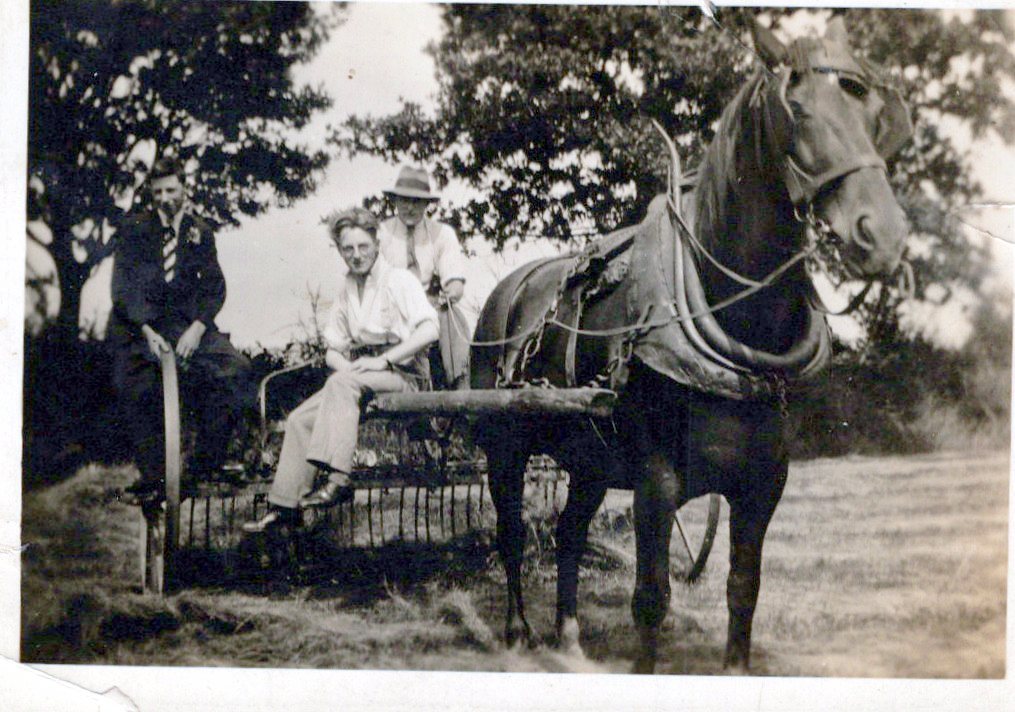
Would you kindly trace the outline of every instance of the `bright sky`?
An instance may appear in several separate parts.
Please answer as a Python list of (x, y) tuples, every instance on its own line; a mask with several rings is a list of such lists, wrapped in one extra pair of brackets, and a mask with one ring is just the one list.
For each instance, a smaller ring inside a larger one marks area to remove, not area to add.
[[(299, 322), (307, 323), (311, 314), (310, 294), (320, 291), (322, 309), (331, 302), (344, 268), (320, 221), (333, 210), (357, 204), (367, 196), (393, 186), (399, 167), (371, 158), (333, 161), (316, 193), (288, 210), (274, 209), (256, 219), (245, 221), (239, 229), (221, 231), (217, 237), (219, 256), (227, 281), (228, 299), (216, 322), (238, 346), (281, 346), (300, 331)], [(401, 99), (412, 100), (432, 108), (436, 85), (433, 60), (423, 52), (427, 43), (440, 37), (439, 7), (428, 4), (351, 4), (347, 20), (310, 64), (299, 68), (293, 77), (298, 84), (323, 85), (334, 100), (333, 109), (317, 117), (299, 136), (308, 146), (323, 146), (329, 124), (336, 125), (351, 113), (382, 115), (399, 109)], [(468, 247), (486, 258), (472, 261), (468, 282), (472, 298), (479, 299), (514, 266), (556, 250), (548, 245), (529, 245), (508, 249), (504, 255), (493, 256), (488, 244), (477, 242)], [(108, 312), (111, 265), (105, 264), (87, 286), (82, 311), (103, 323)]]
[[(228, 297), (217, 323), (240, 346), (280, 346), (299, 333), (298, 323), (310, 319), (310, 294), (320, 291), (322, 307), (329, 305), (343, 270), (319, 220), (336, 208), (349, 206), (394, 184), (398, 168), (378, 159), (334, 160), (317, 192), (288, 210), (275, 209), (237, 229), (222, 231), (216, 240), (228, 285)], [(301, 140), (311, 146), (322, 146), (328, 124), (337, 125), (351, 113), (380, 115), (396, 110), (404, 98), (432, 108), (436, 85), (433, 62), (423, 49), (440, 35), (439, 8), (431, 4), (351, 4), (347, 20), (312, 62), (296, 71), (295, 82), (323, 86), (334, 99), (334, 107), (301, 133)], [(501, 256), (493, 256), (488, 244), (475, 240), (468, 246), (484, 257), (473, 261), (468, 287), (477, 300), (514, 266), (556, 250), (552, 245), (536, 243), (513, 247)], [(995, 202), (1012, 196), (1015, 183), (1015, 152), (996, 140), (972, 146), (977, 177), (987, 186), (987, 195)], [(969, 328), (962, 315), (975, 300), (975, 295), (960, 296), (942, 309), (910, 309), (908, 314), (943, 343), (959, 345), (969, 336)], [(999, 285), (1010, 285), (1012, 269), (1013, 209), (1009, 206), (972, 208), (962, 218), (1009, 241), (997, 247)], [(110, 264), (104, 265), (86, 288), (84, 312), (103, 323), (109, 305)], [(858, 333), (848, 318), (833, 320), (833, 325), (845, 338)], [(445, 199), (454, 199), (453, 191), (445, 191)], [(996, 243), (1001, 241), (986, 237), (976, 237)]]

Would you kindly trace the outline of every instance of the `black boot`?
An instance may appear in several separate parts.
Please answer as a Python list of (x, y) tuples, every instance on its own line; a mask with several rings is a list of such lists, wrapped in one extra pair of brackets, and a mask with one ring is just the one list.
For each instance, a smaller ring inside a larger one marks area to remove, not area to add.
[(355, 491), (347, 477), (345, 482), (333, 480), (329, 481), (300, 500), (300, 506), (306, 508), (329, 508), (350, 501), (354, 498)]
[(123, 490), (125, 503), (143, 506), (161, 502), (164, 497), (164, 483), (161, 479), (141, 477)]
[(297, 509), (275, 505), (271, 505), (265, 515), (258, 519), (245, 522), (242, 526), (243, 531), (250, 534), (259, 533), (263, 533), (269, 530), (285, 526), (296, 527), (300, 524), (300, 518)]

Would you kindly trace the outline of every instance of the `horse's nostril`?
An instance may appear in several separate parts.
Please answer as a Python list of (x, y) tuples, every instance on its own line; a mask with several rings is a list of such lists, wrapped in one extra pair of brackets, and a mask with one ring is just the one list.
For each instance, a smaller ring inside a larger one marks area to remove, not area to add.
[(857, 228), (854, 235), (854, 240), (859, 247), (869, 252), (875, 250), (875, 241), (870, 229), (870, 216), (864, 215), (857, 220)]

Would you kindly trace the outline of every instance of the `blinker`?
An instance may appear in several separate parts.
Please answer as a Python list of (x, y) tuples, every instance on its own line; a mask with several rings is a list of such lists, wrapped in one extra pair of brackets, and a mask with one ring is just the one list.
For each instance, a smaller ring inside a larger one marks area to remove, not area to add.
[(899, 151), (913, 136), (913, 125), (908, 111), (900, 92), (893, 88), (879, 85), (878, 89), (882, 97), (884, 106), (878, 116), (875, 140), (875, 145), (880, 155), (885, 158), (889, 158)]

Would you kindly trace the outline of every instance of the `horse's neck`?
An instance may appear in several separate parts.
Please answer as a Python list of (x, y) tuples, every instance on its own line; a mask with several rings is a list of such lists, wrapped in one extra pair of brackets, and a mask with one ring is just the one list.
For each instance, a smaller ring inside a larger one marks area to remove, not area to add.
[[(786, 262), (793, 254), (793, 247), (801, 244), (801, 226), (793, 217), (791, 204), (786, 200), (780, 200), (776, 190), (759, 178), (752, 179), (745, 170), (739, 191), (728, 193), (723, 224), (715, 226), (702, 237), (706, 247), (722, 264), (740, 275), (756, 281), (762, 280)], [(799, 333), (801, 310), (805, 297), (802, 271), (795, 269), (780, 279), (775, 285), (717, 312), (716, 317), (720, 325), (734, 337), (753, 347), (773, 351), (786, 350), (793, 342)], [(714, 304), (736, 294), (746, 288), (703, 260), (700, 265), (702, 282), (709, 303)]]

